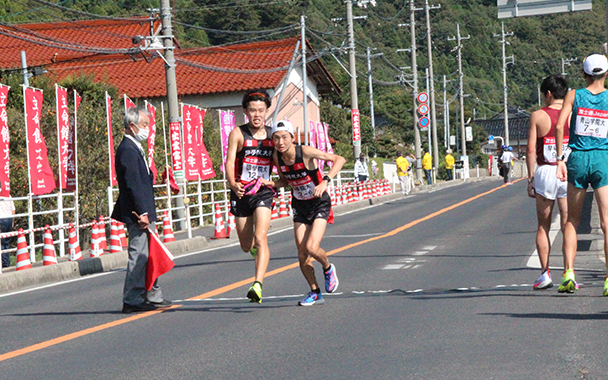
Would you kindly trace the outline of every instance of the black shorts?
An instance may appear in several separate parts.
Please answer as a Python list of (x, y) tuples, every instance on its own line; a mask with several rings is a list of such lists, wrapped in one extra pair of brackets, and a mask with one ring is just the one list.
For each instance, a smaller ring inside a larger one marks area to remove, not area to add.
[(331, 199), (328, 193), (326, 191), (321, 198), (316, 198), (302, 201), (292, 197), (293, 223), (302, 223), (308, 225), (312, 225), (315, 219), (321, 219), (328, 220), (331, 212)]
[(230, 212), (236, 217), (247, 217), (252, 216), (257, 208), (262, 207), (270, 209), (272, 208), (273, 200), (273, 193), (271, 189), (264, 186), (255, 194), (250, 196), (246, 195), (239, 199), (235, 193), (232, 190), (230, 194), (231, 207)]

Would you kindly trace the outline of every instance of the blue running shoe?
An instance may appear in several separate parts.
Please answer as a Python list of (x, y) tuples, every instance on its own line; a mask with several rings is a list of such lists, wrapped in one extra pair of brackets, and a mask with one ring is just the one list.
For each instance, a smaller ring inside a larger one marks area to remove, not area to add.
[(298, 305), (303, 306), (311, 306), (317, 304), (323, 304), (324, 300), (321, 294), (320, 293), (318, 294), (312, 291), (308, 293), (308, 294), (304, 299), (298, 302)]
[(325, 282), (325, 289), (327, 293), (331, 293), (335, 291), (338, 287), (339, 286), (339, 282), (335, 266), (331, 264), (329, 269), (328, 270), (324, 272)]

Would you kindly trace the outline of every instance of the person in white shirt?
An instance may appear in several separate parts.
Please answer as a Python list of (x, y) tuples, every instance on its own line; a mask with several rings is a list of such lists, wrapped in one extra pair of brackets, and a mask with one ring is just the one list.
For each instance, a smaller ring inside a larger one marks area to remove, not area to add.
[(369, 178), (369, 170), (366, 162), (365, 161), (365, 154), (361, 153), (358, 161), (355, 162), (354, 171), (355, 180), (359, 182), (363, 182), (368, 180)]
[(503, 153), (500, 159), (501, 161), (503, 174), (504, 178), (504, 182), (508, 185), (512, 185), (511, 170), (512, 161), (514, 160), (518, 161), (518, 159), (513, 155), (511, 146), (507, 147), (509, 148), (503, 150)]
[[(0, 232), (4, 233), (13, 231), (14, 223), (13, 216), (15, 213), (15, 208), (14, 203), (10, 196), (8, 197), (0, 197)], [(1, 238), (2, 260), (2, 267), (10, 267), (10, 252), (7, 251), (10, 247), (11, 238)]]

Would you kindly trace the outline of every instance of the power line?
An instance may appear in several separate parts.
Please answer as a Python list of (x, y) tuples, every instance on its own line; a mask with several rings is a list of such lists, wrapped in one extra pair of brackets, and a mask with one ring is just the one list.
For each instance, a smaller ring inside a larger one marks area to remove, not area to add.
[(279, 31), (286, 31), (291, 29), (295, 29), (299, 24), (291, 24), (287, 26), (279, 28), (265, 30), (249, 31), (237, 31), (223, 30), (204, 27), (199, 26), (180, 22), (173, 22), (175, 24), (183, 26), (194, 29), (203, 30), (207, 32), (211, 32), (221, 34), (246, 35), (264, 34)]
[(96, 18), (102, 19), (117, 20), (130, 20), (134, 21), (143, 19), (140, 17), (118, 17), (101, 15), (93, 13), (77, 10), (57, 4), (52, 3), (44, 0), (31, 0), (43, 4), (49, 7), (57, 8), (65, 11)]

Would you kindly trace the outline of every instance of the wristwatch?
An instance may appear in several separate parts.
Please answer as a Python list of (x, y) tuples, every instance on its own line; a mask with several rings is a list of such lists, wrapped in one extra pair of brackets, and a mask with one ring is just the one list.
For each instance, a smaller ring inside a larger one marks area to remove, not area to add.
[(564, 161), (565, 158), (565, 154), (563, 154), (555, 159), (558, 161)]
[(326, 176), (323, 176), (322, 180), (327, 181), (325, 182), (329, 183), (331, 182), (331, 178), (327, 175), (324, 175)]

